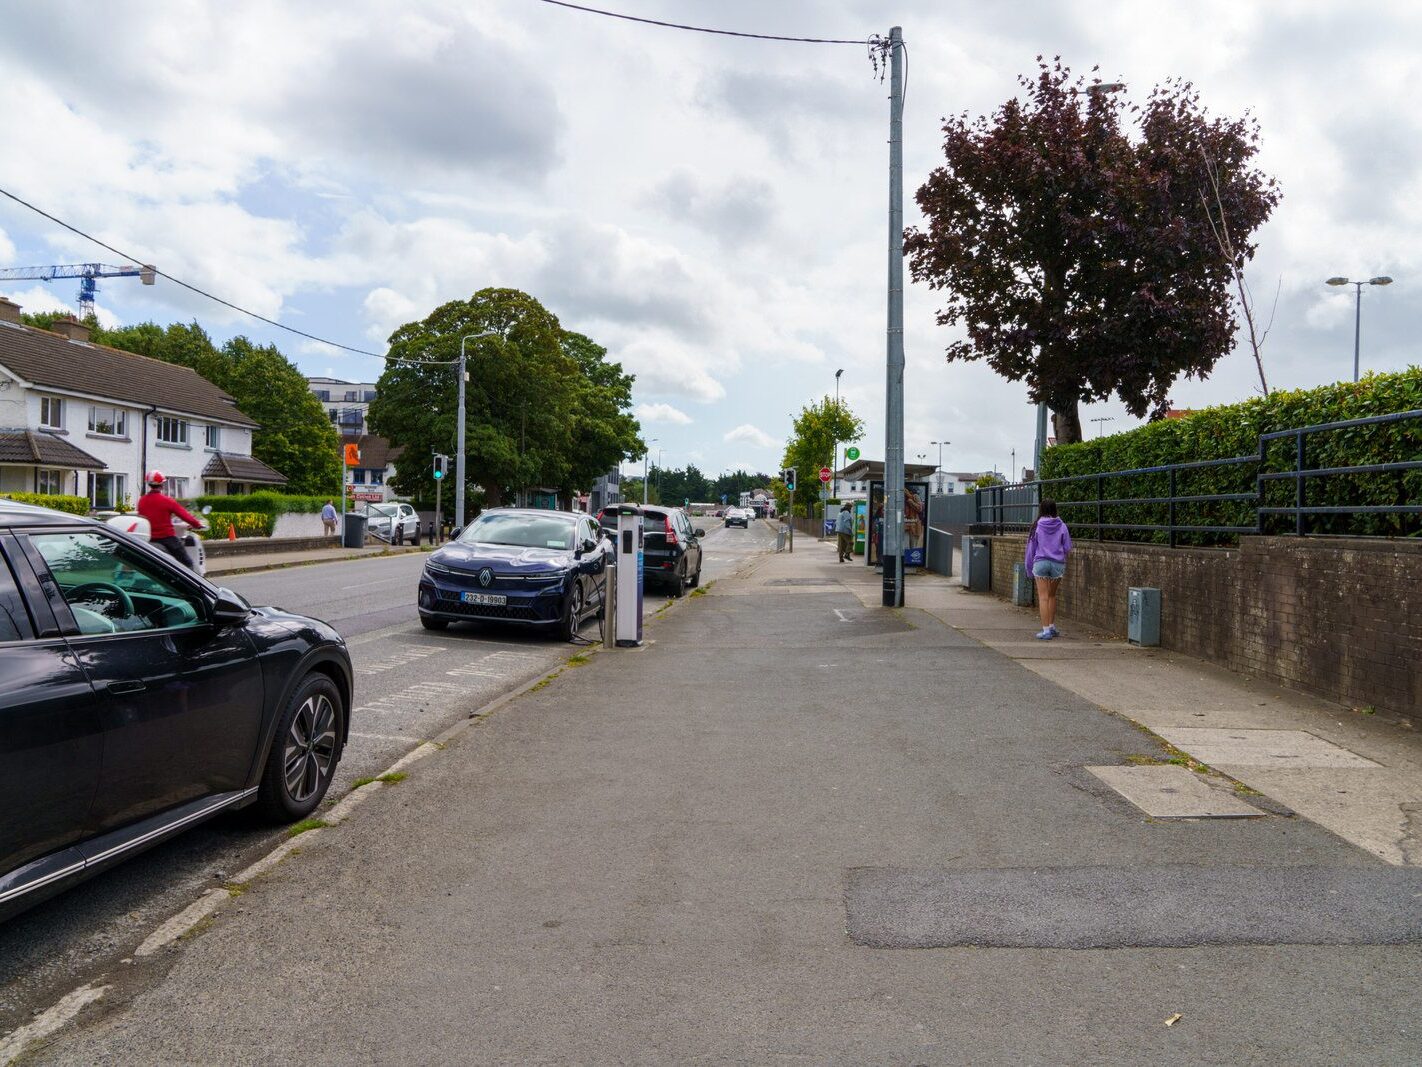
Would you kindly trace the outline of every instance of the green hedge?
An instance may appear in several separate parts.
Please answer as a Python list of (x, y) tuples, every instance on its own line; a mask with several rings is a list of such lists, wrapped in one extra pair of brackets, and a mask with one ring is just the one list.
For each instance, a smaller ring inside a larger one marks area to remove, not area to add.
[[(1422, 367), (1401, 372), (1369, 375), (1358, 383), (1344, 383), (1308, 390), (1281, 391), (1237, 404), (1200, 410), (1184, 418), (1158, 421), (1132, 431), (1046, 450), (1042, 465), (1044, 478), (1064, 477), (1258, 454), (1262, 434), (1281, 430), (1422, 409)], [(1309, 434), (1305, 438), (1305, 468), (1339, 467), (1422, 459), (1422, 419)], [(1306, 480), (1306, 506), (1398, 505), (1422, 503), (1422, 469), (1407, 472), (1313, 477)], [(1176, 496), (1255, 492), (1258, 474), (1294, 469), (1296, 440), (1289, 438), (1268, 443), (1262, 462), (1176, 473)], [(1309, 516), (1310, 533), (1419, 536), (1418, 515)], [(1253, 502), (1212, 502), (1177, 504), (1176, 524), (1208, 526), (1252, 526), (1256, 516)], [(1102, 479), (1104, 498), (1168, 496), (1168, 473)], [(1101, 521), (1108, 523), (1166, 524), (1169, 508), (1163, 504), (1106, 506)], [(1047, 487), (1046, 493), (1060, 502), (1096, 500), (1096, 479)], [(1266, 506), (1289, 506), (1295, 501), (1292, 479), (1264, 482)], [(1066, 523), (1095, 521), (1095, 507), (1063, 507)], [(1294, 523), (1289, 516), (1265, 516), (1264, 532), (1292, 532)], [(1181, 535), (1181, 543), (1218, 544), (1232, 539), (1227, 535)], [(1140, 533), (1105, 531), (1106, 539), (1141, 540)]]
[(233, 512), (223, 513), (213, 512), (208, 517), (207, 529), (200, 534), (205, 539), (227, 539), (234, 526), (238, 537), (270, 537), (277, 521), (275, 516), (257, 512)]
[(206, 495), (195, 498), (192, 503), (195, 508), (210, 506), (214, 513), (260, 513), (274, 517), (289, 513), (318, 513), (330, 497), (292, 495), (266, 491), (260, 491), (245, 495)]
[(67, 513), (87, 516), (91, 510), (90, 502), (86, 497), (67, 495), (40, 494), (24, 492), (6, 492), (0, 496), (21, 503), (40, 506)]

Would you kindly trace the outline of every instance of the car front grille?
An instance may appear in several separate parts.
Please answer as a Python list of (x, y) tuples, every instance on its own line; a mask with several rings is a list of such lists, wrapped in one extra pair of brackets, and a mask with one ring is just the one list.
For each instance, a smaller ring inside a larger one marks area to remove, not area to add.
[(435, 602), (434, 610), (444, 613), (458, 615), (470, 618), (478, 618), (495, 620), (538, 621), (540, 617), (534, 607), (518, 604), (511, 604), (502, 606), (469, 604), (454, 598), (439, 597)]

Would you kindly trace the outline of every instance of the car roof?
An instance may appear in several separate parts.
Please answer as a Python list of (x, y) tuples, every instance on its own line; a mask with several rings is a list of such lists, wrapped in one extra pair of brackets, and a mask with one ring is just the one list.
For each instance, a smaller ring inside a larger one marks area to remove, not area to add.
[(61, 523), (79, 526), (90, 524), (94, 521), (86, 517), (39, 506), (22, 503), (6, 499), (0, 499), (0, 527), (5, 527), (28, 524), (39, 521), (49, 524)]
[(531, 517), (542, 517), (555, 516), (565, 518), (589, 518), (585, 513), (559, 510), (531, 508), (498, 507), (486, 509), (477, 517), (492, 514), (512, 514)]

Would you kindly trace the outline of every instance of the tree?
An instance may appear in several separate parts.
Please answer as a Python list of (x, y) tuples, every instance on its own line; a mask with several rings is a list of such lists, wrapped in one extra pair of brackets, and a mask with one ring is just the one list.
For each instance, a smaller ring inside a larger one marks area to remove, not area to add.
[(557, 318), (530, 295), (516, 290), (489, 288), (437, 308), (425, 319), (402, 326), (390, 337), (389, 365), (379, 380), (369, 414), (372, 429), (406, 449), (397, 464), (396, 489), (414, 495), (433, 495), (429, 459), (432, 452), (454, 453), (457, 437), (457, 362), (462, 338), (489, 330), (496, 334), (467, 345), (469, 379), (466, 388), (466, 491), (482, 487), (488, 506), (500, 506), (514, 490), (551, 486), (563, 493), (585, 485), (642, 448), (635, 421), (628, 413), (632, 380), (591, 339), (562, 330)]
[(330, 494), (340, 491), (339, 435), (299, 370), (275, 346), (255, 344), (242, 335), (229, 340), (219, 350), (199, 324), (171, 324), (165, 328), (150, 322), (109, 331), (99, 330), (92, 335), (95, 342), (188, 367), (233, 397), (240, 411), (260, 424), (253, 434), (252, 455), (282, 473), (288, 480), (285, 491), (300, 494)]
[[(945, 165), (934, 170), (916, 195), (927, 225), (904, 234), (913, 279), (947, 295), (936, 321), (965, 327), (966, 337), (947, 345), (948, 360), (986, 359), (1004, 378), (1027, 381), (1030, 399), (1047, 403), (1055, 414), (1055, 435), (1063, 444), (1082, 439), (1078, 404), (1118, 395), (1136, 417), (1163, 415), (1171, 386), (1181, 375), (1203, 378), (1234, 345), (1236, 326), (1230, 290), (1237, 268), (1253, 256), (1251, 237), (1280, 199), (1275, 182), (1250, 166), (1260, 139), (1253, 119), (1211, 119), (1189, 82), (1171, 81), (1155, 88), (1144, 107), (1131, 109), (1140, 131), (1133, 141), (1123, 128), (1123, 106), (1110, 91), (1093, 91), (1057, 60), (1049, 65), (1040, 59), (1038, 76), (1020, 79), (1027, 100), (1009, 99), (991, 118), (959, 116), (943, 124)], [(1220, 247), (1206, 204), (1229, 222), (1234, 262)], [(1216, 189), (1205, 163), (1215, 167)]]
[[(820, 485), (818, 474), (821, 467), (832, 465), (835, 443), (850, 443), (863, 438), (864, 425), (844, 401), (825, 396), (819, 403), (805, 406), (794, 422), (792, 436), (787, 443), (782, 462), (782, 469), (794, 469), (796, 474), (795, 514), (808, 516), (812, 514)], [(783, 514), (789, 514), (789, 494), (781, 481), (774, 482), (778, 509)]]

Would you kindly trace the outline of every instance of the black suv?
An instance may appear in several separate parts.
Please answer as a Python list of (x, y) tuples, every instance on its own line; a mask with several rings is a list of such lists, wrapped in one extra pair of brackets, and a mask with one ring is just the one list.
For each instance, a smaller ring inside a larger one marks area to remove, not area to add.
[(254, 608), (230, 590), (219, 589), (142, 542), (88, 519), (0, 500), (0, 919), (223, 811), (253, 805), (273, 821), (299, 820), (312, 813), (326, 792), (348, 736), (353, 671), (345, 643), (324, 623), (269, 608)]
[[(644, 564), (643, 588), (649, 588), (654, 584), (664, 586), (677, 597), (683, 595), (687, 587), (699, 586), (702, 564), (701, 538), (706, 536), (704, 529), (694, 528), (686, 513), (680, 509), (649, 505), (643, 508)], [(615, 510), (610, 508), (600, 513), (599, 521), (603, 531), (614, 531), (617, 525)]]

